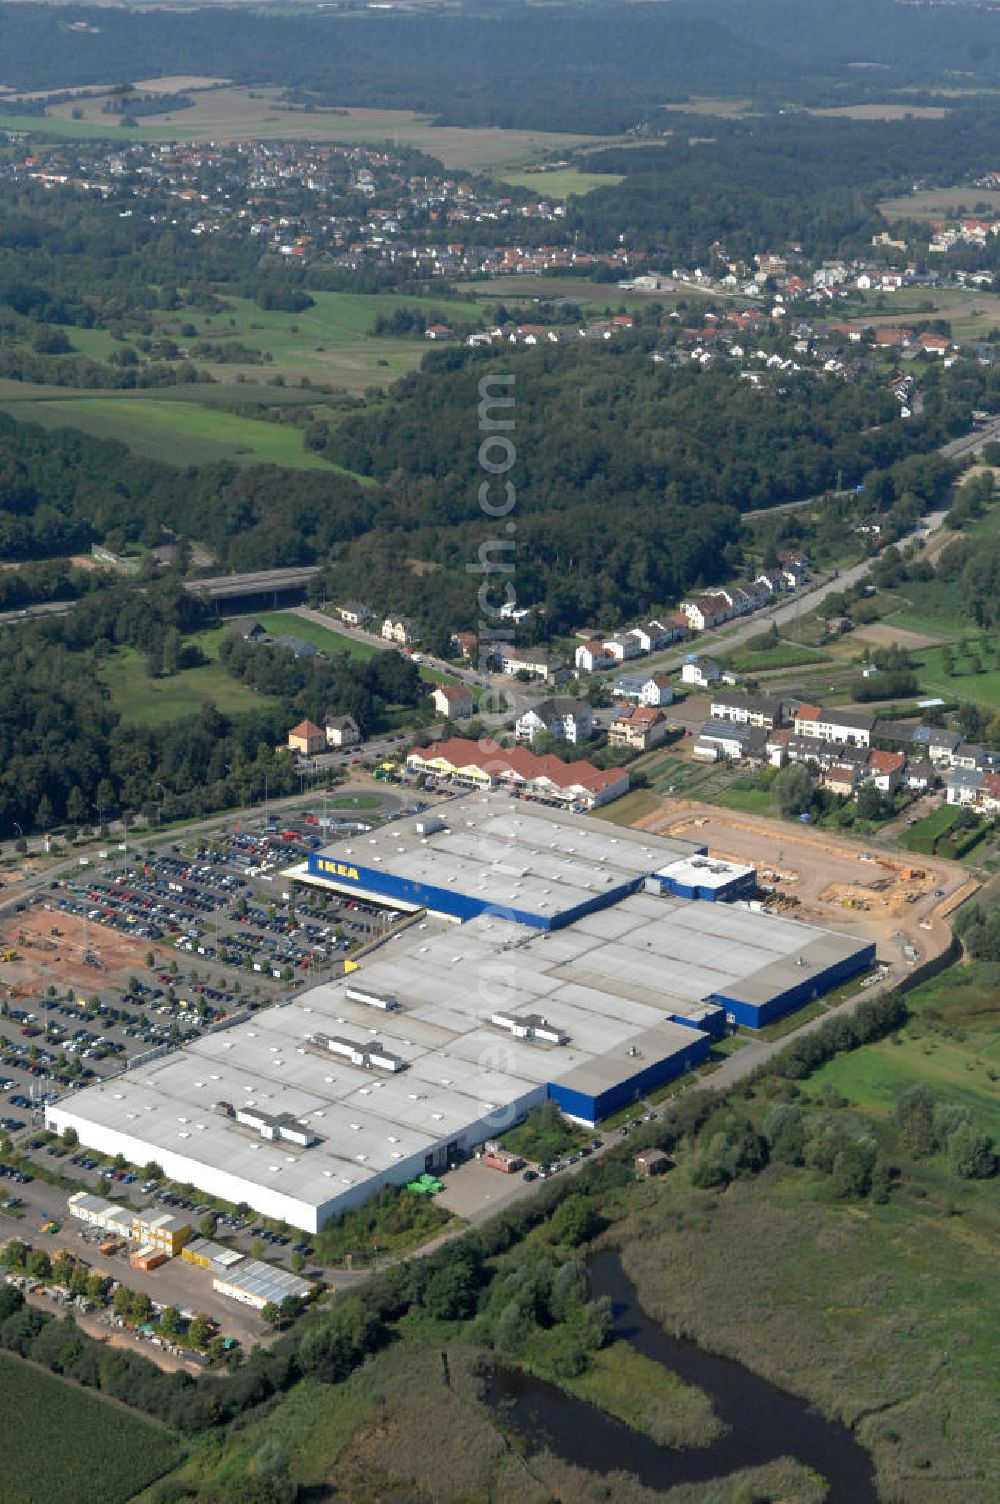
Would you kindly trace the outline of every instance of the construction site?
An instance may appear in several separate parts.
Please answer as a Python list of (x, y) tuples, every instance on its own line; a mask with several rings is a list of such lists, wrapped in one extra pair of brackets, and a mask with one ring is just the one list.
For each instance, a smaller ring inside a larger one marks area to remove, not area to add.
[(53, 985), (61, 992), (70, 988), (88, 993), (108, 987), (126, 986), (129, 977), (145, 967), (145, 957), (152, 951), (165, 966), (175, 953), (172, 948), (133, 938), (64, 911), (35, 907), (10, 918), (4, 927), (1, 978), (10, 990), (8, 995), (17, 997), (19, 989), (36, 993)]
[(689, 801), (669, 802), (639, 823), (641, 828), (652, 833), (704, 841), (713, 855), (735, 862), (754, 862), (761, 886), (772, 890), (769, 906), (809, 922), (827, 925), (874, 940), (881, 958), (889, 961), (900, 954), (908, 965), (922, 964), (947, 948), (952, 939), (946, 916), (979, 886), (960, 864), (937, 858), (894, 853), (844, 837), (822, 834), (813, 829)]

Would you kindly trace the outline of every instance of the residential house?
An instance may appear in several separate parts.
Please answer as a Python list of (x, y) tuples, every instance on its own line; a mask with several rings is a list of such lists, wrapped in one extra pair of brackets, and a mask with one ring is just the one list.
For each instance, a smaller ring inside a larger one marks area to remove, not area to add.
[(708, 657), (699, 656), (691, 659), (683, 665), (681, 673), (682, 682), (691, 685), (701, 688), (708, 688), (712, 685), (718, 683), (722, 676), (722, 670), (716, 661)]
[(629, 630), (626, 635), (635, 637), (639, 642), (643, 653), (657, 651), (677, 640), (681, 635), (681, 630), (675, 622), (653, 619)]
[(303, 638), (292, 635), (287, 635), (275, 639), (275, 645), (283, 648), (292, 653), (297, 660), (324, 659), (326, 655), (314, 644)]
[(982, 770), (986, 762), (984, 749), (981, 745), (962, 742), (955, 748), (953, 756), (953, 763), (955, 767), (971, 770), (976, 769)]
[(477, 634), (471, 631), (460, 631), (451, 636), (451, 647), (461, 657), (469, 659), (475, 655), (478, 644)]
[(669, 705), (673, 702), (674, 694), (672, 682), (668, 675), (661, 673), (654, 673), (647, 678), (643, 684), (640, 696), (640, 703), (647, 706), (661, 707)]
[(723, 595), (714, 592), (682, 603), (680, 608), (686, 617), (691, 629), (695, 631), (703, 631), (718, 626), (730, 618), (733, 613), (730, 601)]
[(932, 764), (926, 760), (907, 761), (904, 779), (907, 788), (917, 792), (925, 792), (934, 786), (937, 780), (937, 774)]
[(867, 765), (869, 778), (882, 793), (891, 795), (901, 785), (906, 766), (906, 758), (904, 753), (880, 750), (872, 750), (869, 756)]
[(852, 797), (856, 792), (861, 782), (861, 770), (853, 764), (835, 763), (823, 773), (822, 784), (825, 789), (841, 797)]
[(325, 735), (327, 745), (331, 747), (347, 747), (357, 745), (361, 739), (360, 730), (354, 718), (349, 715), (334, 715), (328, 712), (325, 718)]
[(801, 704), (795, 714), (794, 725), (796, 735), (815, 739), (821, 741), (866, 747), (870, 745), (871, 732), (875, 717), (869, 712), (841, 709), (823, 710), (820, 706)]
[(575, 652), (575, 665), (578, 672), (587, 674), (597, 672), (609, 668), (614, 664), (615, 660), (607, 650), (602, 639), (593, 639), (578, 646)]
[(946, 778), (946, 802), (950, 805), (971, 805), (976, 804), (984, 774), (977, 769), (968, 769), (960, 767), (953, 767)]
[(747, 759), (764, 759), (767, 733), (762, 729), (711, 718), (704, 722), (692, 749), (692, 755), (710, 761), (725, 759), (737, 761)]
[(270, 635), (260, 622), (256, 621), (252, 618), (241, 618), (231, 624), (229, 630), (232, 636), (237, 636), (257, 646), (271, 641)]
[(327, 748), (326, 730), (307, 719), (299, 723), (288, 732), (287, 749), (307, 757), (319, 754)]
[(771, 595), (779, 594), (789, 588), (788, 581), (783, 571), (777, 568), (761, 571), (755, 578), (753, 583), (769, 591)]
[(403, 616), (395, 617), (389, 614), (383, 621), (381, 635), (383, 639), (405, 647), (419, 643), (422, 635), (422, 628), (420, 623), (413, 618)]
[(669, 727), (666, 719), (659, 709), (647, 706), (627, 706), (620, 709), (611, 719), (609, 730), (609, 742), (612, 747), (644, 752), (662, 743), (668, 735)]
[(988, 771), (983, 773), (979, 791), (978, 803), (985, 813), (992, 815), (1000, 814), (1000, 775)]
[(551, 657), (538, 648), (516, 648), (512, 646), (498, 645), (502, 673), (509, 676), (514, 676), (521, 673), (553, 685), (563, 682), (570, 677), (568, 670), (560, 660)]
[(335, 608), (338, 616), (344, 624), (364, 628), (373, 620), (373, 613), (368, 606), (360, 602), (351, 600), (345, 602)]
[(927, 750), (930, 760), (936, 765), (953, 766), (956, 750), (962, 743), (962, 737), (958, 732), (942, 728), (931, 728), (931, 733), (927, 745)]
[(785, 728), (772, 731), (768, 734), (765, 745), (765, 759), (770, 766), (780, 769), (786, 765), (789, 759), (788, 754), (789, 743), (793, 734), (790, 729)]
[(630, 633), (620, 634), (604, 640), (604, 649), (614, 663), (618, 663), (641, 656), (643, 652), (641, 645), (634, 635)]
[(646, 677), (642, 674), (623, 674), (616, 679), (612, 688), (612, 695), (617, 700), (640, 702), (642, 692)]
[(712, 695), (710, 711), (712, 717), (736, 723), (761, 727), (770, 731), (781, 725), (784, 719), (784, 703), (780, 700), (764, 696), (741, 695), (715, 690)]
[(452, 720), (470, 718), (473, 712), (473, 698), (470, 688), (463, 684), (443, 684), (435, 686), (432, 697), (435, 709), (441, 714)]
[(516, 721), (515, 736), (518, 742), (531, 742), (537, 734), (546, 732), (561, 740), (576, 744), (588, 740), (592, 733), (593, 720), (591, 707), (587, 701), (568, 696), (558, 696), (542, 700), (527, 708)]
[(425, 330), (425, 338), (431, 341), (441, 341), (449, 339), (452, 333), (450, 326), (440, 323), (436, 323), (428, 326)]
[(817, 764), (821, 769), (827, 769), (837, 762), (849, 763), (862, 769), (867, 766), (868, 748), (833, 742), (810, 736), (801, 736), (794, 733), (787, 740), (786, 751), (787, 761), (793, 763)]

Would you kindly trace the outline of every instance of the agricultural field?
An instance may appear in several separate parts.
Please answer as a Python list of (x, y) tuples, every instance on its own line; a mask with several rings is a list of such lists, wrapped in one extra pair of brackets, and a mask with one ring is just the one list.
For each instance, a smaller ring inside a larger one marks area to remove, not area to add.
[(0, 1504), (51, 1504), (72, 1500), (74, 1504), (122, 1504), (178, 1463), (181, 1450), (172, 1433), (110, 1401), (104, 1400), (6, 1353), (0, 1357), (0, 1404), (4, 1417), (4, 1455), (0, 1478)]
[[(532, 162), (583, 145), (599, 143), (602, 138), (561, 132), (437, 126), (426, 116), (407, 110), (351, 108), (306, 110), (283, 103), (280, 89), (226, 86), (195, 92), (191, 106), (165, 115), (154, 115), (134, 126), (122, 126), (102, 108), (106, 95), (52, 106), (43, 122), (33, 116), (3, 116), (2, 123), (6, 129), (40, 130), (77, 139), (111, 138), (117, 141), (198, 140), (305, 140), (378, 146), (387, 142), (415, 147), (436, 157), (451, 169), (487, 170), (513, 163)], [(83, 110), (83, 120), (72, 119), (73, 109)]]
[[(100, 677), (126, 725), (147, 727), (162, 725), (198, 713), (205, 702), (212, 701), (223, 715), (236, 715), (260, 708), (268, 699), (229, 675), (218, 661), (180, 671), (174, 675), (153, 679), (148, 676), (143, 656), (132, 648), (121, 646), (102, 663)], [(201, 634), (194, 641), (211, 658), (213, 649), (212, 634)]]
[(541, 198), (563, 200), (573, 195), (585, 195), (597, 189), (615, 186), (623, 180), (622, 174), (589, 173), (577, 167), (567, 166), (547, 171), (502, 171), (502, 181), (511, 186), (525, 188), (536, 194)]
[(1000, 191), (980, 188), (973, 185), (962, 185), (957, 187), (926, 190), (884, 199), (878, 205), (880, 212), (890, 222), (906, 219), (935, 219), (960, 212), (977, 213), (980, 207), (994, 213), (1000, 210)]
[(897, 121), (905, 119), (941, 120), (952, 112), (945, 106), (925, 106), (894, 102), (870, 102), (836, 107), (811, 108), (807, 113), (817, 116), (846, 119), (873, 121)]
[(874, 325), (904, 323), (909, 320), (926, 319), (935, 317), (947, 320), (956, 339), (963, 340), (986, 338), (991, 331), (1000, 327), (1000, 294), (985, 292), (976, 288), (956, 289), (921, 289), (917, 295), (905, 292), (894, 296), (890, 312), (885, 311), (884, 306), (874, 307), (880, 297), (878, 293), (859, 294), (861, 312)]

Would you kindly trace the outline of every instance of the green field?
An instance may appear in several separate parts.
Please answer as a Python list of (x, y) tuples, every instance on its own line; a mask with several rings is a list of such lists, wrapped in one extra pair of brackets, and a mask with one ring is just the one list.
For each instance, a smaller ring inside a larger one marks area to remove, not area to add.
[(4, 1354), (0, 1358), (0, 1405), (4, 1418), (4, 1454), (0, 1477), (0, 1504), (122, 1504), (179, 1462), (180, 1449), (171, 1432), (16, 1358)]
[(572, 195), (585, 195), (597, 189), (615, 186), (623, 180), (623, 175), (586, 172), (574, 167), (566, 167), (543, 172), (516, 172), (504, 171), (502, 175), (503, 182), (512, 186), (525, 188), (542, 198), (562, 200)]
[(937, 1098), (966, 1105), (974, 1122), (1000, 1143), (1000, 967), (975, 964), (953, 969), (914, 990), (906, 1000), (914, 1015), (903, 1032), (893, 1038), (835, 1058), (811, 1078), (818, 1086), (828, 1081), (852, 1102), (880, 1116), (889, 1116), (896, 1098), (908, 1085), (925, 1084)]
[(309, 642), (330, 656), (342, 652), (358, 662), (367, 662), (383, 650), (368, 642), (320, 625), (292, 611), (276, 611), (254, 616), (254, 620), (260, 623), (272, 637), (295, 636)]
[[(914, 655), (921, 691), (1000, 709), (1000, 635), (987, 638), (969, 638), (971, 652), (967, 655), (962, 654), (957, 643), (951, 646), (953, 669), (949, 674), (945, 667), (946, 651), (939, 647), (916, 650)], [(977, 673), (973, 664), (976, 660), (981, 671)]]
[[(198, 713), (204, 701), (212, 701), (222, 714), (234, 715), (258, 709), (269, 700), (229, 675), (217, 660), (202, 666), (183, 670), (172, 676), (156, 679), (148, 678), (143, 656), (131, 647), (119, 647), (101, 664), (100, 677), (126, 725), (141, 727), (159, 726)], [(210, 658), (216, 651), (221, 631), (213, 634), (201, 634), (194, 641)]]
[(658, 810), (661, 802), (655, 793), (648, 790), (635, 790), (605, 806), (596, 809), (592, 812), (595, 817), (620, 825), (631, 825)]
[(24, 404), (18, 416), (51, 426), (74, 427), (99, 437), (118, 439), (149, 458), (174, 463), (232, 459), (244, 464), (267, 463), (295, 469), (333, 470), (320, 456), (305, 449), (300, 429), (205, 408), (196, 401), (183, 402), (151, 397), (89, 396), (64, 399), (34, 405)]

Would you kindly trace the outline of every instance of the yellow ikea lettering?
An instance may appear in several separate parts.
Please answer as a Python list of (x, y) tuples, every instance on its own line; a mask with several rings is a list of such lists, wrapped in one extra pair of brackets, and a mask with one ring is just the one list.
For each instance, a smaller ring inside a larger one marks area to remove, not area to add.
[(335, 860), (321, 859), (319, 863), (320, 870), (329, 874), (350, 879), (356, 881), (360, 880), (357, 868)]

